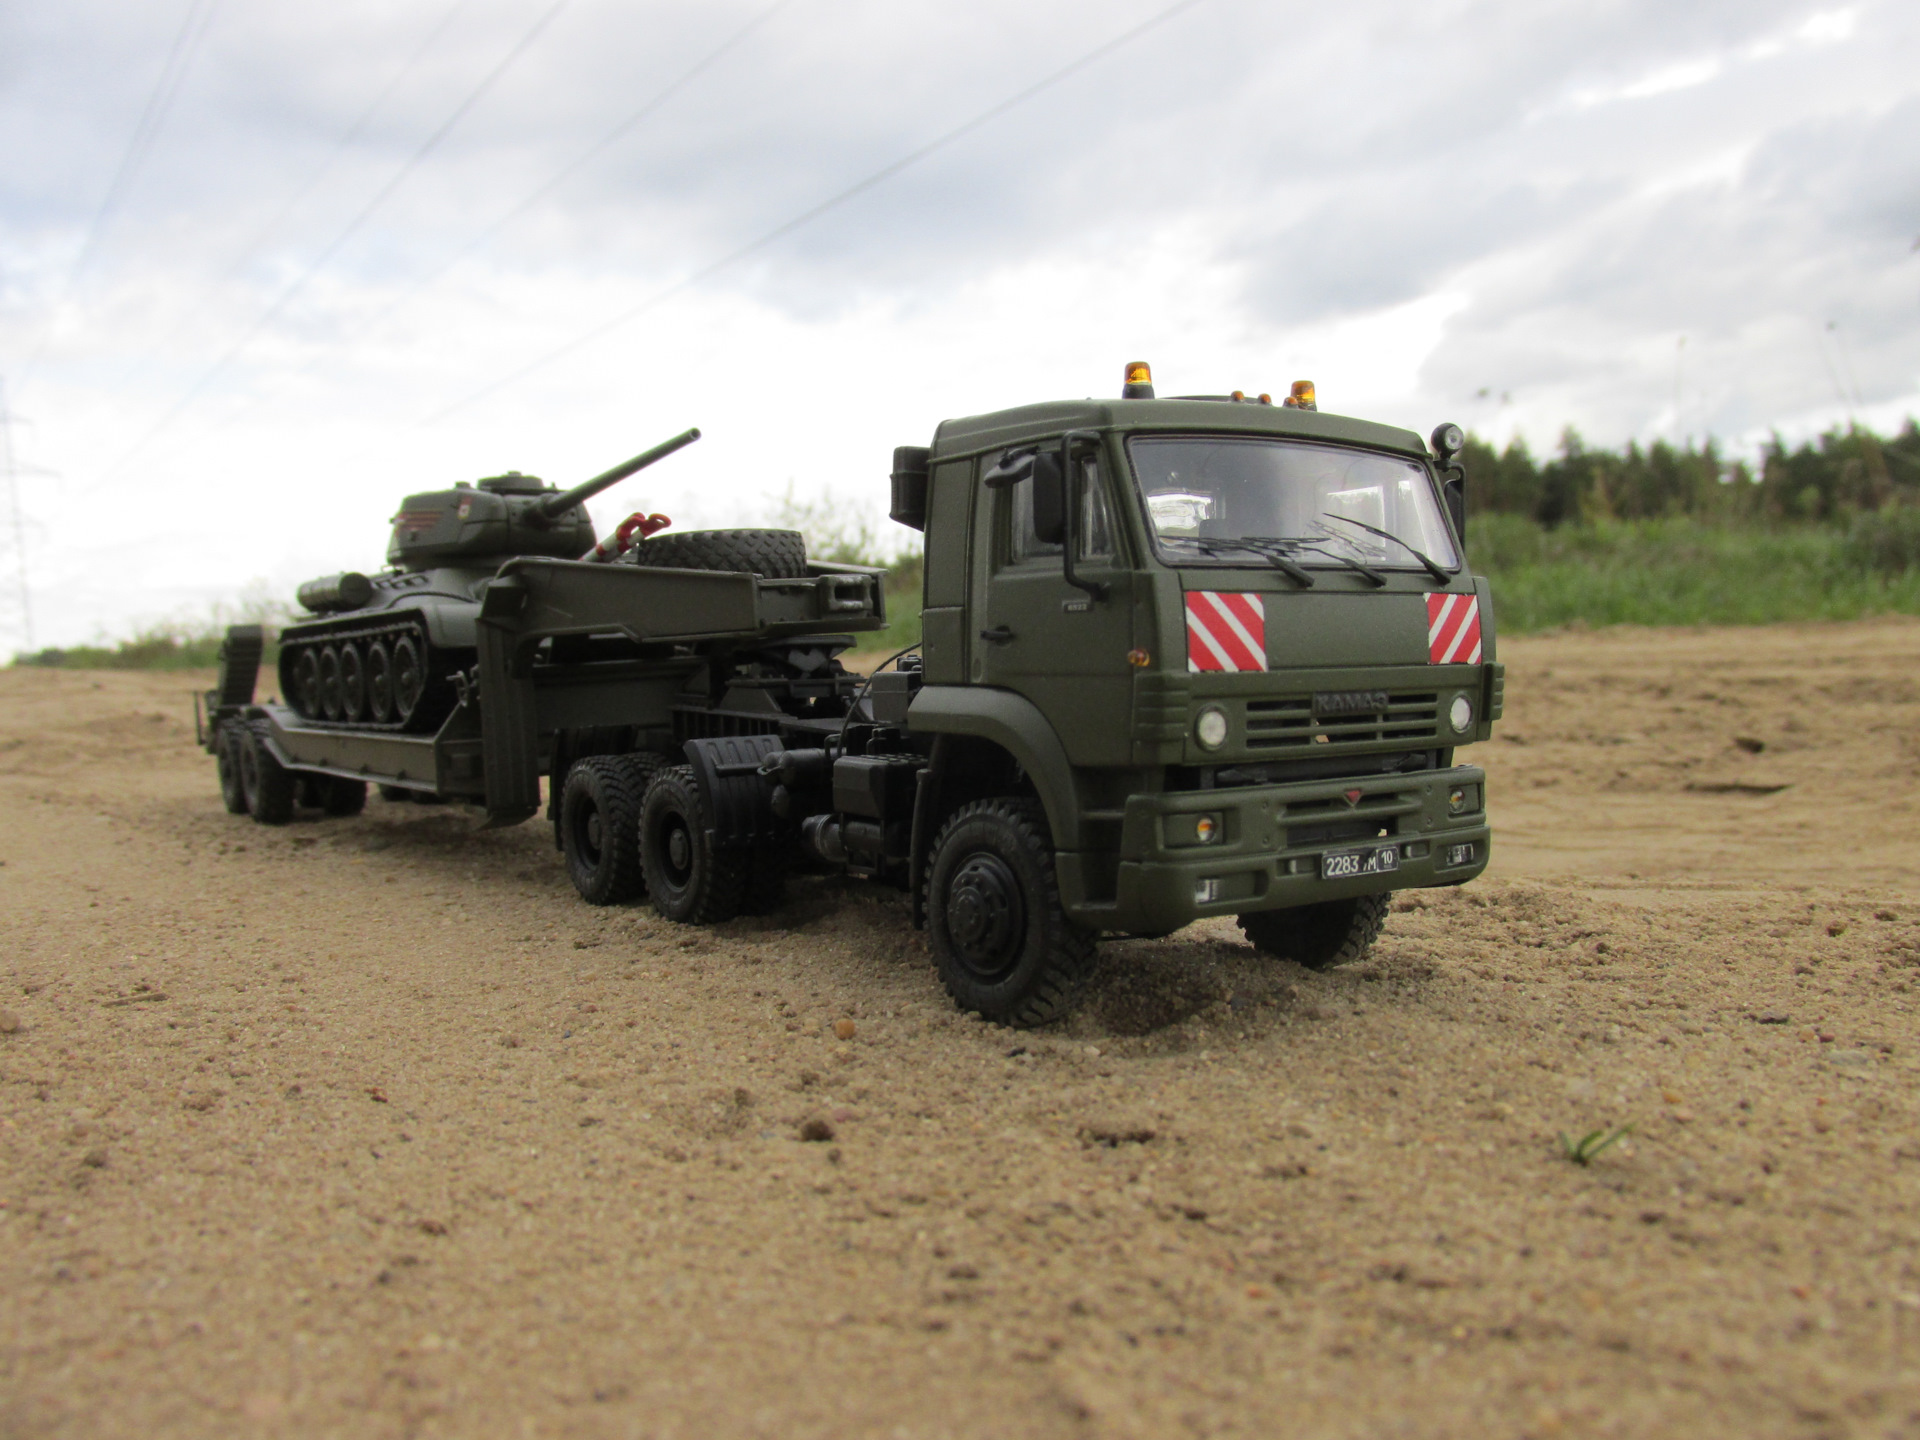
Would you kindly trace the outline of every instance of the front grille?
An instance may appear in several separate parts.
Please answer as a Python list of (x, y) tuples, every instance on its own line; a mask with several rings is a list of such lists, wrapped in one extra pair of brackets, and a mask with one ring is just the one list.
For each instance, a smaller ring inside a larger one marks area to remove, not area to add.
[(1247, 701), (1245, 705), (1244, 732), (1249, 750), (1303, 749), (1328, 745), (1413, 743), (1437, 738), (1439, 731), (1438, 696), (1435, 692), (1388, 693), (1386, 709), (1377, 712), (1314, 719), (1312, 696)]

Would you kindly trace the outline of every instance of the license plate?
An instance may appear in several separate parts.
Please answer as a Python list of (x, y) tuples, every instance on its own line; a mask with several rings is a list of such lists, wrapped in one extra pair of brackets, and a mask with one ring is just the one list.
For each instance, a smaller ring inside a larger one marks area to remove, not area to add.
[(1399, 868), (1399, 851), (1397, 845), (1329, 852), (1322, 856), (1321, 879), (1347, 878), (1394, 872)]

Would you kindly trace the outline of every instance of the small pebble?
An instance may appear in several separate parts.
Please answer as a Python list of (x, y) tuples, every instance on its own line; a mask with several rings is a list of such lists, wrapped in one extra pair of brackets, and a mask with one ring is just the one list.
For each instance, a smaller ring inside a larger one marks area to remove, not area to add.
[(82, 1159), (82, 1163), (87, 1167), (97, 1169), (105, 1168), (108, 1163), (108, 1151), (103, 1148), (94, 1148), (86, 1152)]
[(448, 1231), (447, 1225), (440, 1220), (428, 1218), (418, 1221), (417, 1228), (423, 1233), (434, 1236), (444, 1236)]
[(835, 1133), (831, 1124), (824, 1119), (814, 1118), (806, 1121), (800, 1127), (799, 1136), (802, 1141), (820, 1143), (833, 1140)]
[(11, 1010), (0, 1009), (0, 1034), (10, 1034), (17, 1033), (21, 1028), (21, 1022), (19, 1016)]
[(856, 1037), (857, 1025), (852, 1019), (844, 1018), (835, 1022), (833, 1029), (837, 1038), (842, 1041), (849, 1041)]

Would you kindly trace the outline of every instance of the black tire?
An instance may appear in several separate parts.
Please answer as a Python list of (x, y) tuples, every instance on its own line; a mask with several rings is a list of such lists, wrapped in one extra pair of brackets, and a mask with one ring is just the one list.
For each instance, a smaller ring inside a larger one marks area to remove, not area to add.
[(925, 903), (929, 941), (943, 985), (960, 1008), (994, 1021), (1022, 1027), (1042, 1025), (1065, 1015), (1093, 958), (1096, 935), (1067, 919), (1060, 899), (1049, 829), (1042, 808), (1031, 800), (993, 799), (965, 805), (947, 821), (932, 845)]
[(357, 815), (364, 810), (368, 795), (367, 782), (336, 776), (325, 776), (319, 778), (319, 805), (327, 815), (338, 817)]
[(366, 667), (361, 648), (350, 641), (339, 646), (339, 685), (341, 697), (342, 718), (351, 721), (361, 720), (366, 712), (368, 699)]
[(1249, 941), (1261, 952), (1279, 959), (1292, 960), (1309, 969), (1320, 970), (1360, 961), (1383, 930), (1391, 897), (1383, 893), (1280, 910), (1249, 913), (1238, 916), (1236, 921)]
[(322, 718), (317, 652), (311, 646), (303, 646), (291, 667), (292, 691), (290, 698), (295, 709), (307, 718)]
[(329, 645), (321, 648), (318, 657), (318, 674), (317, 689), (320, 711), (327, 720), (337, 720), (343, 718), (340, 657), (337, 647)]
[(293, 816), (296, 794), (296, 776), (276, 760), (265, 746), (265, 721), (255, 721), (249, 725), (240, 749), (242, 786), (246, 796), (248, 812), (256, 822), (271, 825), (286, 824)]
[(807, 571), (804, 536), (794, 530), (732, 529), (666, 534), (637, 543), (629, 553), (629, 563), (645, 567), (710, 570), (757, 574), (770, 579), (805, 578)]
[(583, 758), (571, 765), (562, 788), (559, 828), (568, 876), (582, 899), (593, 905), (611, 905), (639, 899), (646, 891), (640, 863), (640, 810), (649, 770), (639, 757), (602, 755)]
[(748, 857), (740, 909), (743, 914), (758, 916), (768, 915), (779, 909), (784, 900), (786, 879), (789, 867), (787, 852), (778, 849), (763, 848), (752, 851)]
[(751, 852), (716, 849), (710, 840), (711, 823), (691, 766), (681, 765), (659, 769), (646, 790), (640, 817), (641, 861), (647, 892), (657, 913), (670, 920), (691, 924), (714, 924), (733, 918), (741, 908), (751, 867)]
[(223, 724), (217, 734), (215, 748), (220, 789), (227, 813), (238, 815), (249, 814), (246, 794), (241, 775), (242, 760), (240, 750), (245, 740), (245, 730), (237, 724)]
[(368, 711), (371, 719), (377, 723), (386, 723), (392, 715), (394, 707), (393, 672), (391, 656), (385, 641), (375, 640), (367, 646), (365, 670)]
[(411, 721), (427, 689), (427, 675), (419, 641), (411, 634), (402, 634), (394, 640), (391, 646), (393, 718), (404, 725)]

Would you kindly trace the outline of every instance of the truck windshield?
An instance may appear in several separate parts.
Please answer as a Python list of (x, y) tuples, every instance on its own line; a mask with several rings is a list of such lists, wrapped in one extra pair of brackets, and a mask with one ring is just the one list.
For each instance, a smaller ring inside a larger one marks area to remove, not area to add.
[(1399, 456), (1350, 447), (1260, 437), (1144, 436), (1129, 440), (1129, 450), (1161, 557), (1170, 564), (1258, 565), (1279, 555), (1296, 567), (1350, 568), (1353, 561), (1377, 569), (1453, 569), (1459, 562), (1429, 474), (1422, 464)]

